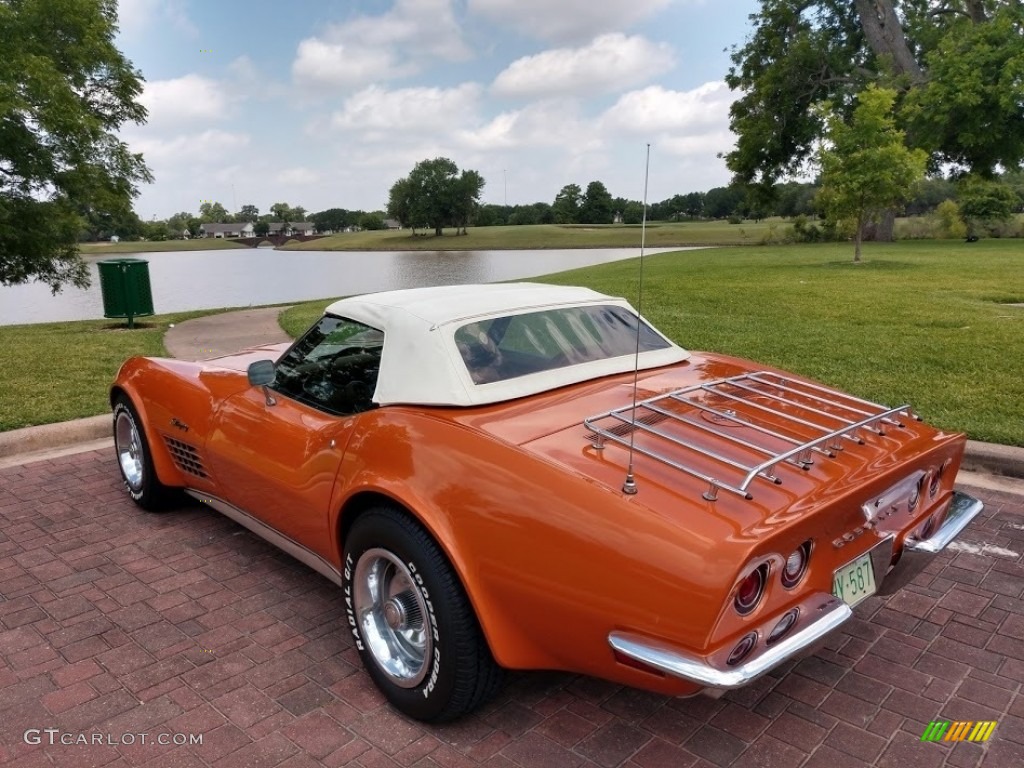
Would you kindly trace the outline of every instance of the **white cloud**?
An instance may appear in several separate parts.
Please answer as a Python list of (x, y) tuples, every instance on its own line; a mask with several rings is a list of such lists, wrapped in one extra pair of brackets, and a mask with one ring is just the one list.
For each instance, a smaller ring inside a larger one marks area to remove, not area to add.
[(552, 147), (560, 147), (574, 154), (595, 150), (600, 147), (601, 142), (590, 122), (580, 117), (574, 103), (561, 100), (549, 100), (529, 105), (523, 109), (500, 114), (479, 128), (459, 131), (458, 137), (467, 147), (484, 152), (509, 149)]
[(638, 134), (666, 133), (670, 134), (708, 132), (728, 125), (728, 111), (734, 97), (724, 82), (712, 81), (688, 91), (673, 91), (660, 86), (652, 86), (625, 94), (601, 117), (604, 127), (614, 132)]
[(427, 135), (452, 131), (469, 122), (477, 121), (481, 91), (479, 84), (466, 83), (452, 88), (440, 88), (420, 87), (390, 90), (377, 86), (370, 86), (347, 98), (341, 109), (331, 117), (332, 128), (357, 132), (364, 140), (375, 141), (391, 140), (402, 134)]
[(409, 75), (418, 71), (422, 61), (435, 58), (447, 61), (462, 61), (470, 56), (470, 50), (463, 39), (461, 29), (455, 17), (451, 0), (397, 0), (391, 10), (379, 16), (360, 16), (346, 22), (330, 26), (323, 34), (300, 41), (292, 68), (293, 77), (299, 84), (310, 86), (328, 85), (350, 88)]
[(556, 2), (549, 0), (467, 0), (470, 12), (484, 16), (495, 22), (508, 25), (531, 37), (561, 41), (583, 41), (601, 33), (623, 30), (668, 6), (673, 0), (560, 0)]
[(251, 137), (244, 133), (210, 129), (199, 133), (181, 134), (168, 138), (161, 138), (147, 134), (126, 138), (133, 152), (142, 152), (148, 165), (159, 175), (160, 171), (188, 169), (190, 163), (193, 168), (201, 165), (222, 163), (224, 159), (246, 149)]
[(554, 49), (516, 60), (497, 76), (491, 88), (497, 95), (534, 98), (561, 95), (577, 95), (601, 92), (613, 92), (638, 85), (672, 68), (674, 61), (671, 47), (663, 43), (654, 43), (640, 36), (628, 36), (618, 33), (599, 36), (584, 47)]
[(176, 79), (149, 82), (145, 84), (143, 93), (139, 100), (149, 110), (148, 124), (155, 126), (161, 126), (203, 121), (206, 122), (220, 120), (228, 115), (229, 98), (222, 86), (216, 81), (194, 74), (190, 74)]
[(402, 75), (390, 51), (340, 43), (328, 43), (315, 37), (300, 42), (292, 70), (295, 79), (309, 85), (322, 85), (344, 87), (353, 87), (378, 79), (388, 79)]
[(277, 181), (282, 184), (294, 186), (299, 186), (316, 183), (322, 178), (320, 173), (305, 167), (295, 167), (284, 170), (277, 175)]

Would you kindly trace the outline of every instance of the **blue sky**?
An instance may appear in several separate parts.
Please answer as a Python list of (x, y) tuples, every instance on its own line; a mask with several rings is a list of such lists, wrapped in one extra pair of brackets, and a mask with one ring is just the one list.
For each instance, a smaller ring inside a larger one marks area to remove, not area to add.
[(564, 184), (602, 180), (614, 196), (642, 198), (645, 146), (651, 144), (650, 201), (725, 184), (730, 175), (716, 155), (732, 147), (727, 110), (734, 96), (721, 82), (729, 64), (727, 49), (746, 37), (755, 0), (294, 0), (290, 3), (230, 0), (121, 0), (119, 46), (148, 81), (142, 99), (151, 113), (146, 126), (126, 126), (121, 134), (134, 150), (143, 152), (157, 180), (143, 188), (135, 210), (145, 219), (198, 210), (201, 200), (216, 200), (232, 211), (249, 202), (264, 211), (281, 201), (315, 211), (330, 207), (371, 210), (385, 207), (389, 187), (422, 159), (444, 156), (485, 176), (484, 203), (551, 201)]

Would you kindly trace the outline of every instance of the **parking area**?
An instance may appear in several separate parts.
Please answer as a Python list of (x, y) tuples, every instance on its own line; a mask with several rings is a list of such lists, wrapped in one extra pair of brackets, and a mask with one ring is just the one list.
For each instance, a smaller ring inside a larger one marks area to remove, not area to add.
[[(821, 651), (720, 699), (670, 699), (578, 676), (553, 673), (514, 673), (498, 698), (472, 717), (444, 727), (427, 727), (393, 714), (371, 684), (341, 626), (340, 602), (334, 585), (199, 503), (161, 514), (143, 514), (123, 495), (111, 452), (97, 451), (0, 470), (0, 761), (20, 765), (256, 768), (317, 766), (449, 768), (482, 765), (498, 768), (757, 766), (822, 768), (1024, 766), (1024, 496), (972, 490), (987, 504), (983, 515), (909, 587), (889, 599), (870, 597)], [(924, 730), (932, 720), (998, 723), (984, 743), (921, 741)]]

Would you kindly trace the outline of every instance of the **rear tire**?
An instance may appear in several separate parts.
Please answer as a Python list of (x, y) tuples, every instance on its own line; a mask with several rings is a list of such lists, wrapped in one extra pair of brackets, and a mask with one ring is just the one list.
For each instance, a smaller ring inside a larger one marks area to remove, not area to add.
[(136, 410), (127, 396), (117, 395), (113, 411), (113, 429), (116, 455), (124, 486), (131, 499), (140, 507), (148, 511), (161, 511), (167, 508), (175, 496), (174, 489), (162, 484), (157, 476), (152, 460), (151, 451), (144, 428)]
[(479, 707), (499, 690), (503, 672), (494, 660), (468, 598), (447, 559), (429, 534), (405, 513), (389, 505), (369, 509), (355, 521), (345, 543), (343, 581), (347, 624), (368, 673), (393, 706), (409, 717), (426, 722), (446, 722), (460, 717)]

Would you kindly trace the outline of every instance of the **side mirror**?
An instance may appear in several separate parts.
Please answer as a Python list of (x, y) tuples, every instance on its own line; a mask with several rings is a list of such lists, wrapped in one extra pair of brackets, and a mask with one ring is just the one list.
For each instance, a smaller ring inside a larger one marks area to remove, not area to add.
[(274, 382), (276, 375), (274, 363), (270, 360), (262, 360), (251, 363), (248, 367), (247, 372), (248, 381), (251, 386), (265, 386)]
[(276, 401), (267, 386), (275, 381), (276, 375), (274, 362), (270, 360), (261, 360), (252, 363), (248, 366), (247, 373), (248, 382), (252, 386), (257, 386), (262, 387), (266, 405), (271, 406), (276, 405)]

